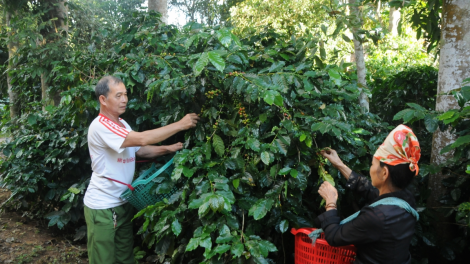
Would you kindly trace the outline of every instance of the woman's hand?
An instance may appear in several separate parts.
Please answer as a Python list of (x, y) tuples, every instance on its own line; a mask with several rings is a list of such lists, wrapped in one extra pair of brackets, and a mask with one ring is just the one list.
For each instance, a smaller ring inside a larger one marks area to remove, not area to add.
[(334, 149), (328, 148), (329, 149), (325, 149), (320, 152), (322, 156), (328, 159), (333, 166), (337, 168), (343, 165), (344, 165), (342, 161), (339, 157), (337, 153)]
[(345, 165), (339, 157), (337, 153), (334, 149), (329, 148), (324, 150), (320, 152), (322, 156), (328, 159), (333, 166), (337, 168), (346, 179), (349, 179), (349, 175), (351, 175), (352, 171), (350, 168)]
[(322, 198), (326, 201), (326, 205), (328, 205), (331, 203), (337, 204), (336, 203), (338, 198), (338, 194), (336, 188), (332, 186), (329, 182), (325, 181), (326, 182), (323, 182), (318, 191), (318, 192)]

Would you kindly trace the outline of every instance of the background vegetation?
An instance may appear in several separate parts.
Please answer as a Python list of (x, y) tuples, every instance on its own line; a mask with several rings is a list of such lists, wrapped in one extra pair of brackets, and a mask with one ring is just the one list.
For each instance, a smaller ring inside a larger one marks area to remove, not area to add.
[[(162, 179), (155, 193), (166, 193), (177, 183), (186, 177), (182, 188), (168, 199), (139, 212), (136, 217), (136, 260), (150, 254), (155, 262), (188, 263), (292, 263), (293, 237), (288, 231), (292, 227), (316, 227), (315, 217), (322, 212), (321, 199), (316, 195), (319, 184), (325, 180), (334, 183), (340, 192), (341, 216), (349, 216), (363, 205), (344, 186), (344, 181), (337, 171), (317, 155), (320, 148), (333, 146), (350, 167), (367, 175), (372, 154), (393, 126), (403, 122), (415, 129), (423, 149), (420, 174), (410, 188), (416, 195), (421, 216), (412, 244), (411, 253), (415, 263), (439, 261), (463, 261), (467, 258), (469, 217), (468, 147), (470, 140), (468, 121), (470, 91), (465, 83), (451, 94), (461, 108), (444, 112), (435, 111), (438, 77), (437, 25), (424, 26), (426, 20), (440, 10), (439, 1), (418, 1), (406, 6), (397, 5), (397, 1), (360, 1), (361, 17), (350, 11), (351, 5), (343, 1), (273, 1), (228, 1), (207, 11), (210, 1), (201, 1), (186, 10), (190, 22), (181, 28), (162, 24), (158, 13), (139, 8), (143, 1), (66, 1), (66, 18), (62, 19), (60, 1), (19, 1), (14, 5), (2, 4), (4, 25), (1, 29), (0, 55), (2, 103), (2, 134), (9, 138), (1, 146), (5, 157), (0, 161), (1, 184), (13, 193), (2, 209), (23, 211), (25, 216), (48, 219), (49, 226), (60, 229), (80, 240), (86, 236), (82, 201), (91, 173), (86, 137), (88, 126), (100, 110), (92, 88), (103, 75), (112, 74), (123, 80), (130, 94), (129, 109), (123, 116), (135, 130), (141, 131), (175, 122), (189, 112), (199, 113), (203, 119), (196, 129), (180, 134), (161, 144), (184, 141), (184, 149), (175, 156), (175, 169), (172, 175)], [(441, 132), (450, 128), (457, 139), (441, 152), (454, 152), (445, 164), (432, 164), (432, 134), (439, 128)], [(428, 188), (430, 176), (438, 173), (449, 175), (441, 184), (446, 190), (439, 207), (429, 206), (427, 201), (433, 194)], [(352, 54), (359, 46), (352, 40), (360, 42), (365, 52), (366, 84), (360, 83)], [(440, 216), (446, 217), (459, 231), (443, 238), (434, 228), (441, 223)], [(363, 92), (369, 97), (370, 113), (357, 103)], [(401, 22), (391, 25), (393, 9), (400, 7)], [(174, 0), (175, 7), (189, 7), (192, 2)], [(146, 165), (138, 165), (138, 172), (146, 169)], [(206, 24), (194, 23), (197, 18)]]

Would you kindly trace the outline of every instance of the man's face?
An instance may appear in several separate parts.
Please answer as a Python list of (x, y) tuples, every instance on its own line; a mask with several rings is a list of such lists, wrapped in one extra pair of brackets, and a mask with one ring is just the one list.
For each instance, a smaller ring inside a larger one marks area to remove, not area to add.
[(109, 112), (119, 115), (123, 114), (125, 112), (127, 103), (128, 102), (127, 93), (125, 86), (123, 83), (116, 84), (114, 83), (110, 83), (109, 86), (109, 90), (107, 98), (106, 99), (103, 95), (103, 103)]

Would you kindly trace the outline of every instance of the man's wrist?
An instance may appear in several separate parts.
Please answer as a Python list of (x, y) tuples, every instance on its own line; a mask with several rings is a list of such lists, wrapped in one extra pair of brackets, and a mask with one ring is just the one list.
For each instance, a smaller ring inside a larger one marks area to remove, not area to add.
[(170, 144), (169, 146), (165, 146), (166, 148), (165, 147), (166, 153), (167, 154), (171, 154), (175, 152), (171, 146)]
[(174, 123), (176, 126), (177, 132), (181, 132), (185, 130), (185, 129), (181, 121), (181, 120)]
[(176, 149), (174, 148), (176, 144), (174, 144), (172, 145), (166, 146), (167, 155), (168, 154), (172, 154), (176, 152), (178, 150), (174, 150)]

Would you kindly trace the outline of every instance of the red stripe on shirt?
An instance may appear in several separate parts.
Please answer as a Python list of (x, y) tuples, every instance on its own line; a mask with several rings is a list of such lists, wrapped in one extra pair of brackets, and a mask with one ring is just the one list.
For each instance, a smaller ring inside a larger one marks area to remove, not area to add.
[(124, 138), (126, 137), (126, 134), (124, 134), (119, 131), (115, 130), (108, 124), (104, 122), (100, 121), (101, 124), (105, 126), (108, 130), (117, 135)]
[(106, 123), (108, 127), (112, 128), (115, 131), (126, 135), (130, 132), (127, 129), (119, 126), (115, 123), (108, 119), (104, 118), (100, 120), (102, 123)]
[[(100, 113), (99, 116), (100, 116), (105, 119), (105, 120), (117, 125), (118, 127), (128, 129), (124, 126), (125, 125), (121, 123), (121, 124), (115, 122), (106, 116)], [(124, 120), (121, 118), (119, 118), (119, 120)]]
[(129, 132), (126, 127), (122, 127), (118, 124), (117, 124), (111, 120), (105, 117), (102, 120), (108, 123), (112, 127), (116, 130), (121, 131), (127, 135)]
[(118, 127), (116, 123), (111, 120), (107, 119), (105, 116), (101, 116), (99, 120), (100, 123), (102, 124), (109, 130), (115, 134), (124, 138), (129, 134), (129, 131), (127, 129), (120, 127)]
[(126, 135), (128, 134), (123, 134), (118, 131), (115, 130), (108, 124), (102, 121), (99, 122), (102, 124), (109, 130), (113, 133), (121, 137), (126, 138)]
[[(106, 116), (100, 113), (99, 116), (101, 116), (101, 120), (103, 120), (111, 124), (114, 129), (123, 131), (123, 132), (126, 136), (129, 132), (125, 126), (121, 123), (117, 123), (110, 119)], [(122, 118), (119, 118), (119, 120), (122, 120)]]

